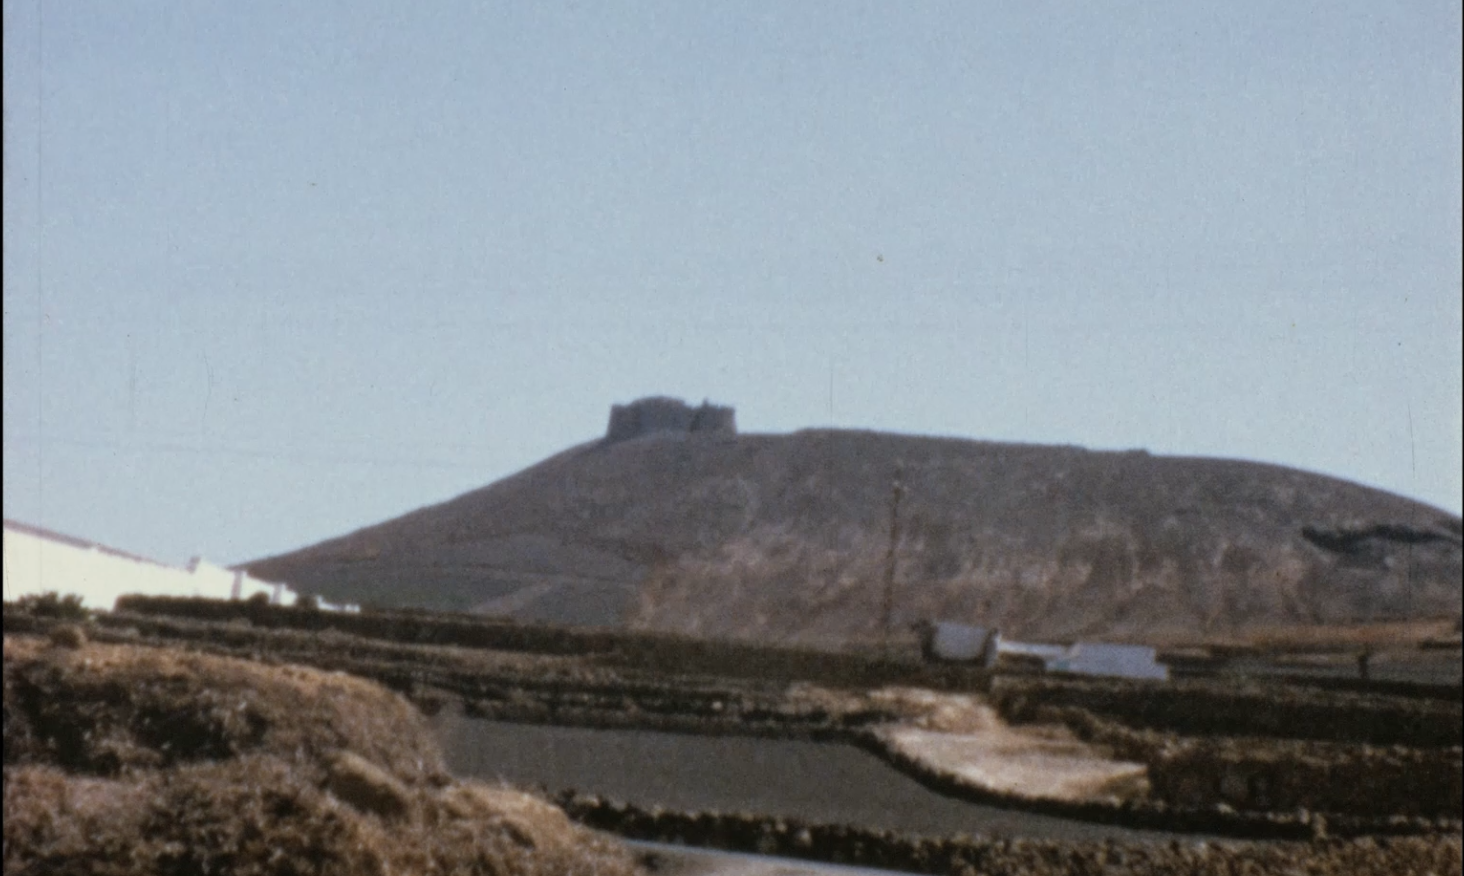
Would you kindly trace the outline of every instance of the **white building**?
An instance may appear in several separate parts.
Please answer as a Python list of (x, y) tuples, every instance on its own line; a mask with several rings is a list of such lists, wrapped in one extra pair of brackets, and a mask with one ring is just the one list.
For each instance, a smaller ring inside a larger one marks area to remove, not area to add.
[(942, 621), (915, 624), (921, 639), (922, 652), (926, 659), (955, 662), (978, 662), (989, 667), (995, 663), (1001, 643), (1000, 633), (994, 629)]
[(1079, 642), (1066, 649), (1064, 653), (1048, 661), (1046, 665), (1048, 671), (1091, 675), (1160, 680), (1168, 680), (1168, 667), (1156, 661), (1156, 649), (1146, 646), (1083, 642)]
[(240, 570), (229, 570), (195, 557), (186, 568), (173, 567), (129, 553), (15, 521), (3, 521), (3, 599), (9, 603), (23, 596), (54, 592), (60, 595), (77, 594), (88, 609), (112, 611), (117, 597), (128, 594), (225, 599), (245, 599), (261, 592), (275, 605), (293, 605), (298, 595), (284, 584), (261, 581)]
[(1084, 642), (1069, 645), (1023, 642), (1004, 639), (996, 629), (941, 621), (933, 622), (924, 621), (915, 625), (922, 639), (922, 652), (927, 660), (974, 663), (990, 667), (1003, 661), (1041, 667), (1042, 671), (1141, 679), (1168, 680), (1168, 667), (1156, 661), (1156, 649), (1147, 646)]

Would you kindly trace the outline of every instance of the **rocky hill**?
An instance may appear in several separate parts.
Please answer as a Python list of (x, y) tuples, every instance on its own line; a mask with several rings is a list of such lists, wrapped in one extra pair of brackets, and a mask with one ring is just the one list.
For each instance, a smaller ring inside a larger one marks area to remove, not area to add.
[(509, 478), (448, 501), (305, 549), (245, 564), (250, 573), (337, 601), (507, 614), (526, 619), (605, 624), (818, 645), (871, 641), (879, 635), (891, 526), (892, 482), (901, 481), (892, 619), (900, 629), (923, 617), (994, 624), (1010, 634), (1055, 639), (1083, 637), (1155, 641), (1228, 634), (1261, 627), (1459, 615), (1461, 603), (1461, 518), (1413, 501), (1330, 477), (1260, 463), (830, 430), (778, 435), (738, 435), (730, 408), (690, 408), (658, 398), (616, 410), (607, 438), (569, 449)]

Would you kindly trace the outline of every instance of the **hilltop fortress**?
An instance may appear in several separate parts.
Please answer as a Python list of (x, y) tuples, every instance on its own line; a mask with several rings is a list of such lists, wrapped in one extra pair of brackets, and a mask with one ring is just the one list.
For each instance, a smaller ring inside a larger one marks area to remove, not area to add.
[(892, 620), (903, 626), (922, 618), (1001, 629), (1003, 636), (1029, 642), (1122, 641), (1155, 645), (1293, 626), (1317, 627), (1458, 617), (1462, 528), (1458, 515), (1335, 478), (1259, 463), (833, 429), (750, 435), (737, 432), (732, 409), (653, 396), (613, 407), (605, 431), (525, 470), (450, 500), (298, 551), (245, 564), (250, 574), (337, 602), (504, 614), (528, 621), (625, 627), (814, 647), (860, 647), (878, 641), (889, 570), (891, 471), (903, 467)]
[(718, 433), (728, 435), (736, 435), (735, 412), (733, 407), (715, 406), (706, 401), (694, 408), (679, 399), (659, 396), (640, 399), (626, 405), (613, 405), (606, 433), (602, 443), (607, 445), (656, 433), (688, 434), (693, 433)]

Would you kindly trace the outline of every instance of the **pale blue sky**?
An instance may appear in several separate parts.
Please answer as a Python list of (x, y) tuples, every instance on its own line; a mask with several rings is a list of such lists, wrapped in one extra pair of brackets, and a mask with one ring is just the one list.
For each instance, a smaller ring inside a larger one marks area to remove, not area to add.
[(196, 552), (229, 563), (302, 546), (481, 486), (602, 432), (610, 404), (658, 393), (735, 405), (744, 432), (831, 426), (1264, 460), (1355, 480), (1461, 511), (1461, 26), (1458, 2), (972, 3), (728, 3), (70, 2), (4, 2), (4, 514), (176, 563)]

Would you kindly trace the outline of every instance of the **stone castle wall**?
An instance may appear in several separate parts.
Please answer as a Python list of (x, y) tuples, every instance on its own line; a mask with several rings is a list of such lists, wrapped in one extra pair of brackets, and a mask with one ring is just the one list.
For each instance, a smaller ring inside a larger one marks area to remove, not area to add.
[(608, 444), (640, 437), (654, 433), (711, 433), (736, 434), (735, 411), (732, 407), (716, 406), (704, 401), (699, 407), (691, 407), (681, 400), (667, 397), (647, 397), (625, 405), (613, 405), (604, 442)]

